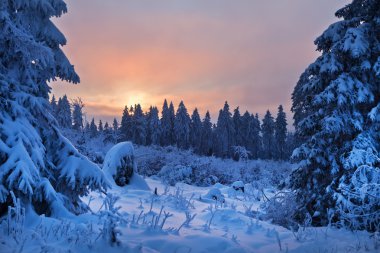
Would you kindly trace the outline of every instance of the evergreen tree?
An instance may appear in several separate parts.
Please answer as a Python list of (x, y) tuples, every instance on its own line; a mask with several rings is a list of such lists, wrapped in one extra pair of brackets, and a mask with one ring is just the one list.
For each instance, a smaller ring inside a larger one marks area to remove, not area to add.
[(55, 96), (53, 95), (51, 100), (50, 103), (51, 111), (54, 117), (56, 117), (57, 113), (57, 102)]
[(150, 145), (159, 145), (160, 143), (160, 135), (161, 129), (160, 122), (158, 114), (159, 114), (157, 107), (153, 107), (151, 106), (148, 113), (148, 120), (147, 125), (148, 123), (147, 132), (147, 144)]
[(86, 122), (84, 131), (86, 131), (84, 132), (89, 134), (90, 132), (90, 126), (89, 122)]
[(72, 124), (71, 107), (67, 97), (65, 94), (62, 98), (59, 98), (57, 108), (57, 119), (60, 126), (64, 128), (69, 128), (73, 125)]
[(245, 142), (244, 139), (242, 125), (242, 118), (240, 114), (239, 107), (237, 107), (234, 111), (234, 113), (232, 119), (234, 126), (234, 131), (235, 133), (234, 140), (235, 138), (234, 142), (236, 146), (245, 146), (244, 143)]
[(231, 147), (235, 145), (235, 131), (234, 126), (229, 109), (229, 106), (226, 100), (223, 110), (220, 110), (217, 123), (216, 132), (216, 154), (221, 157), (225, 158), (226, 157), (231, 157), (232, 153)]
[(114, 118), (113, 123), (112, 127), (113, 125), (113, 131), (116, 132), (118, 131), (119, 125), (118, 127), (118, 122), (116, 118)]
[(263, 152), (263, 158), (266, 159), (273, 159), (274, 157), (275, 143), (274, 135), (275, 125), (274, 120), (269, 110), (268, 110), (265, 115), (263, 120), (262, 129), (261, 128), (262, 132)]
[(249, 136), (250, 141), (250, 145), (248, 146), (248, 150), (249, 150), (253, 159), (257, 159), (261, 157), (262, 151), (262, 139), (260, 135), (261, 130), (261, 126), (259, 116), (256, 112), (256, 115), (251, 114), (250, 118), (251, 120), (250, 129), (249, 134), (250, 132), (250, 138)]
[(145, 116), (143, 112), (140, 104), (136, 104), (134, 109), (134, 113), (132, 117), (132, 123), (133, 121), (132, 128), (132, 138), (133, 142), (139, 145), (145, 145), (146, 143), (146, 125), (147, 125)]
[(118, 139), (119, 135), (119, 126), (118, 122), (116, 118), (114, 118), (112, 128), (113, 139), (116, 143), (117, 142), (119, 138)]
[(177, 109), (176, 115), (175, 116), (174, 127), (174, 131), (176, 139), (176, 143), (178, 147), (184, 149), (188, 149), (190, 146), (190, 126), (191, 120), (183, 101), (181, 101)]
[[(167, 101), (165, 98), (162, 111), (161, 124), (161, 145), (163, 146), (167, 146), (173, 144), (173, 122), (174, 108), (173, 110), (168, 107)], [(171, 104), (171, 108), (172, 108), (172, 102)]]
[(73, 128), (76, 130), (82, 130), (83, 128), (83, 111), (84, 105), (81, 99), (80, 98), (76, 98), (78, 99), (73, 100), (72, 104), (73, 110)]
[(120, 139), (124, 141), (131, 141), (133, 136), (132, 123), (132, 117), (128, 108), (126, 105), (123, 111), (122, 120), (121, 118), (120, 133), (121, 137)]
[(115, 143), (113, 142), (115, 142), (114, 133), (113, 135), (113, 130), (109, 125), (107, 121), (104, 126), (103, 134), (104, 136), (103, 142)]
[(213, 135), (211, 119), (209, 112), (207, 111), (204, 120), (203, 118), (202, 127), (201, 138), (200, 153), (204, 155), (211, 156), (213, 153)]
[(50, 18), (60, 16), (67, 11), (65, 3), (60, 0), (50, 1), (46, 0), (30, 1), (2, 0), (0, 4), (0, 139), (0, 213), (4, 213), (12, 203), (11, 191), (21, 200), (22, 205), (30, 206), (39, 214), (58, 216), (68, 212), (79, 213), (87, 209), (80, 197), (88, 194), (89, 190), (97, 189), (101, 190), (106, 188), (106, 183), (102, 171), (85, 157), (81, 155), (61, 133), (56, 122), (50, 112), (48, 82), (59, 78), (66, 81), (77, 83), (79, 78), (61, 49), (66, 42), (64, 35), (60, 32), (52, 22)]
[(275, 123), (275, 154), (274, 158), (278, 160), (285, 160), (286, 158), (286, 146), (287, 128), (286, 114), (283, 110), (283, 108), (281, 104), (278, 108), (278, 112)]
[(190, 141), (191, 145), (193, 148), (195, 153), (200, 154), (201, 139), (202, 129), (202, 123), (197, 108), (195, 108), (191, 117), (190, 134)]
[(296, 191), (298, 201), (304, 208), (303, 212), (309, 212), (313, 218), (313, 223), (317, 225), (325, 225), (328, 221), (327, 209), (336, 215), (332, 218), (345, 221), (355, 228), (365, 228), (371, 230), (379, 227), (380, 213), (380, 203), (379, 199), (380, 187), (380, 159), (379, 154), (380, 146), (380, 49), (379, 45), (380, 41), (379, 23), (380, 17), (380, 0), (356, 0), (336, 12), (336, 16), (343, 19), (331, 25), (315, 42), (317, 48), (322, 54), (314, 63), (309, 66), (301, 76), (292, 94), (294, 116), (296, 132), (305, 142), (293, 152), (293, 157), (300, 162), (297, 170), (293, 172), (290, 182), (291, 187)]
[(102, 120), (99, 120), (98, 126), (98, 130), (99, 134), (103, 134), (104, 129), (103, 126)]
[(170, 128), (169, 135), (170, 145), (172, 145), (176, 144), (176, 137), (174, 129), (175, 115), (175, 111), (174, 107), (173, 102), (170, 102), (169, 109), (169, 116)]
[(98, 130), (96, 125), (95, 122), (94, 118), (92, 118), (90, 125), (90, 137), (96, 137), (98, 134)]

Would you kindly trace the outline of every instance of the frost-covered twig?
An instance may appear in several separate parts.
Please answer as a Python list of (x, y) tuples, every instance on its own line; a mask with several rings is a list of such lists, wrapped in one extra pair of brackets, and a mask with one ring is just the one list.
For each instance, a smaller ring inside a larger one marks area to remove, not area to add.
[(185, 212), (186, 218), (184, 222), (178, 227), (177, 232), (178, 234), (179, 232), (180, 231), (182, 227), (187, 226), (185, 227), (189, 227), (192, 220), (195, 218), (196, 214), (191, 215), (191, 213), (189, 212)]

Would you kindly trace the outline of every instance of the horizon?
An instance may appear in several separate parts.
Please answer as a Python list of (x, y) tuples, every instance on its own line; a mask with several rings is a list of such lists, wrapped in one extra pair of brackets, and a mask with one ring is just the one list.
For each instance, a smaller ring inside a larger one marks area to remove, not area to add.
[(70, 98), (81, 97), (85, 105), (84, 110), (89, 118), (111, 122), (114, 117), (120, 121), (124, 107), (140, 103), (144, 112), (151, 106), (155, 106), (161, 111), (164, 99), (172, 101), (176, 109), (182, 99), (190, 115), (196, 107), (202, 118), (209, 109), (213, 123), (217, 120), (219, 110), (227, 100), (232, 114), (238, 105), (242, 115), (246, 110), (252, 113), (258, 113), (261, 119), (268, 109), (275, 118), (277, 111), (277, 107), (282, 104), (287, 115), (288, 125), (292, 129), (293, 116), (290, 111), (292, 91), (304, 69), (320, 55), (313, 42), (331, 23), (339, 21), (333, 14), (340, 8), (346, 5), (349, 1), (329, 0), (318, 1), (290, 0), (278, 2), (242, 1), (215, 1), (203, 2), (199, 0), (157, 2), (149, 0), (119, 2), (115, 1), (87, 0), (79, 1), (67, 0), (68, 13), (53, 21), (65, 35), (68, 42), (63, 48), (81, 78), (81, 83), (77, 85), (64, 84), (60, 81), (51, 83), (53, 93), (57, 98), (65, 94)]

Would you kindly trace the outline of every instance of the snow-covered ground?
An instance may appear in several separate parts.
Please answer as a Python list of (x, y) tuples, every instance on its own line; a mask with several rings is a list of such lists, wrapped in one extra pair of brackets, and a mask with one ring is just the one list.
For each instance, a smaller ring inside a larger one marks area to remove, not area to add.
[[(75, 217), (59, 220), (42, 216), (30, 217), (36, 215), (27, 210), (24, 228), (18, 227), (22, 223), (22, 219), (18, 222), (11, 221), (9, 227), (6, 219), (1, 222), (0, 252), (161, 252), (297, 252), (301, 253), (310, 252), (379, 252), (379, 238), (369, 236), (368, 232), (351, 232), (346, 230), (329, 227), (301, 229), (297, 232), (293, 232), (281, 227), (253, 218), (256, 210), (260, 209), (261, 201), (251, 195), (252, 189), (246, 188), (246, 193), (237, 192), (230, 187), (219, 184), (208, 187), (198, 187), (180, 183), (175, 186), (168, 186), (153, 178), (144, 179), (151, 189), (147, 190), (143, 179), (135, 175), (130, 185), (123, 187), (118, 187), (114, 185), (107, 195), (120, 197), (114, 206), (121, 208), (116, 212), (106, 212), (104, 206), (105, 194), (93, 192), (90, 196), (85, 198), (93, 212)], [(100, 230), (107, 228), (104, 223), (106, 215), (112, 216), (119, 234), (115, 243), (111, 244)], [(209, 193), (218, 192), (217, 188), (224, 196), (224, 203), (214, 200)], [(266, 191), (266, 195), (272, 195), (272, 191)], [(190, 221), (186, 225), (186, 216)], [(157, 188), (157, 195), (153, 194)]]

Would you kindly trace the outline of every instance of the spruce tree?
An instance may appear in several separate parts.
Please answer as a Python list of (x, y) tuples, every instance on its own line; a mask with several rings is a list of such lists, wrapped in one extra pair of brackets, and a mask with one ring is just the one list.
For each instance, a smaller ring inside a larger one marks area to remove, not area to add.
[(263, 156), (261, 156), (265, 159), (274, 159), (275, 141), (274, 137), (275, 125), (274, 120), (269, 110), (268, 109), (264, 117), (262, 127), (262, 132), (263, 152)]
[(328, 221), (328, 212), (333, 215), (333, 220), (342, 220), (354, 228), (365, 228), (371, 230), (379, 229), (380, 212), (380, 203), (379, 199), (380, 187), (380, 159), (379, 155), (380, 147), (380, 115), (380, 22), (380, 0), (355, 0), (335, 13), (341, 20), (329, 26), (327, 30), (314, 41), (321, 54), (314, 63), (309, 66), (301, 76), (292, 94), (294, 117), (296, 132), (305, 142), (293, 152), (293, 156), (299, 163), (299, 167), (291, 176), (290, 186), (296, 191), (298, 202), (304, 207), (303, 212), (309, 212), (313, 218), (313, 223), (317, 225), (325, 225)]
[(50, 103), (51, 111), (53, 116), (56, 117), (57, 113), (57, 102), (55, 96), (53, 95), (51, 100)]
[(79, 98), (75, 99), (74, 99), (72, 103), (73, 111), (73, 116), (72, 114), (73, 122), (73, 129), (78, 130), (82, 130), (83, 128), (83, 111), (84, 105), (81, 99)]
[(213, 153), (213, 133), (211, 119), (209, 112), (210, 111), (207, 111), (204, 119), (203, 120), (202, 125), (201, 138), (200, 153), (204, 155), (211, 156)]
[(174, 130), (175, 115), (175, 111), (174, 107), (173, 102), (170, 102), (169, 109), (169, 118), (170, 126), (169, 135), (170, 145), (172, 145), (176, 144), (176, 136)]
[(104, 128), (103, 129), (103, 124), (102, 120), (99, 120), (98, 126), (98, 130), (99, 134), (103, 134)]
[(116, 118), (114, 118), (113, 121), (113, 125), (112, 125), (114, 133), (115, 132), (117, 132), (119, 127), (118, 122)]
[(232, 153), (231, 147), (235, 145), (235, 131), (234, 126), (229, 109), (229, 105), (228, 105), (227, 101), (226, 101), (222, 110), (219, 111), (219, 114), (216, 128), (215, 132), (216, 136), (215, 144), (216, 152), (217, 155), (224, 158), (229, 157), (231, 157)]
[(89, 190), (95, 189), (104, 190), (106, 186), (105, 179), (102, 172), (96, 165), (80, 154), (76, 148), (62, 135), (56, 121), (50, 113), (48, 82), (57, 78), (71, 82), (78, 83), (79, 79), (72, 66), (60, 48), (67, 42), (64, 36), (52, 22), (51, 18), (60, 16), (67, 11), (65, 3), (61, 0), (50, 1), (46, 0), (30, 1), (2, 0), (0, 4), (0, 139), (0, 213), (4, 213), (12, 203), (11, 192), (21, 200), (22, 205), (32, 207), (37, 213), (46, 215), (61, 216), (68, 212), (79, 213), (87, 209), (80, 197), (88, 194)]
[(201, 139), (202, 129), (202, 123), (197, 108), (195, 108), (193, 112), (191, 117), (190, 134), (190, 142), (193, 149), (195, 153), (200, 154)]
[(160, 143), (160, 133), (161, 131), (160, 126), (160, 122), (158, 114), (159, 114), (157, 107), (150, 106), (149, 110), (146, 116), (147, 122), (147, 133), (146, 144), (149, 145), (159, 145)]
[(96, 125), (95, 122), (94, 118), (92, 118), (90, 125), (90, 137), (92, 137), (92, 138), (97, 136), (98, 134), (98, 130)]
[(118, 122), (116, 118), (115, 117), (113, 121), (112, 128), (113, 139), (116, 143), (119, 139), (119, 126)]
[(232, 119), (234, 126), (234, 131), (235, 133), (234, 140), (235, 138), (234, 142), (236, 146), (245, 146), (244, 143), (244, 139), (242, 125), (242, 118), (240, 114), (239, 107), (237, 107), (234, 111), (234, 115), (233, 113)]
[(57, 106), (57, 120), (61, 127), (65, 128), (69, 128), (73, 125), (72, 124), (71, 107), (67, 97), (65, 94), (62, 98), (59, 98)]
[(278, 112), (275, 123), (275, 153), (274, 158), (278, 160), (285, 160), (286, 158), (286, 146), (287, 128), (286, 114), (283, 110), (283, 108), (281, 104), (278, 108)]
[(136, 104), (134, 109), (134, 113), (132, 117), (132, 141), (137, 144), (140, 145), (145, 145), (146, 143), (146, 129), (147, 125), (145, 116), (143, 112), (140, 104)]
[(176, 115), (175, 116), (174, 127), (174, 131), (176, 139), (176, 143), (178, 147), (184, 149), (188, 149), (190, 146), (190, 126), (191, 120), (183, 101), (181, 101), (177, 109)]
[(125, 106), (121, 120), (120, 131), (121, 138), (120, 139), (124, 141), (131, 141), (132, 139), (133, 134), (132, 129), (132, 116), (130, 115), (130, 111), (128, 107), (129, 106)]
[(255, 117), (252, 113), (250, 117), (251, 121), (250, 128), (249, 134), (250, 132), (250, 138), (249, 136), (250, 141), (250, 145), (248, 146), (248, 150), (249, 150), (253, 159), (256, 159), (261, 158), (262, 152), (262, 138), (260, 135), (261, 129), (261, 125), (259, 117), (259, 116), (256, 112)]
[(165, 98), (162, 110), (161, 125), (161, 145), (163, 146), (167, 146), (171, 144), (171, 121), (169, 112), (169, 108), (167, 102), (167, 101)]

